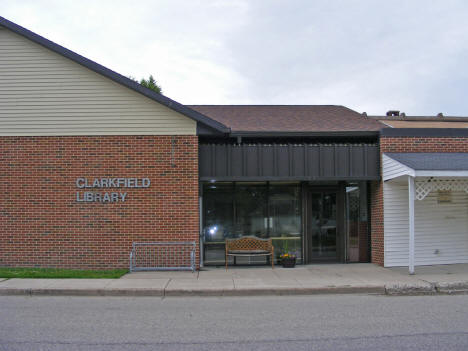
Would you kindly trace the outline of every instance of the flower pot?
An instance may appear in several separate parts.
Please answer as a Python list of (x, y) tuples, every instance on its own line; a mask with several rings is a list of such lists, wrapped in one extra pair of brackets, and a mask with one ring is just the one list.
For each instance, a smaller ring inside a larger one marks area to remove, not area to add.
[(296, 264), (296, 259), (295, 257), (291, 257), (289, 258), (283, 258), (281, 261), (282, 267), (287, 268), (294, 268)]

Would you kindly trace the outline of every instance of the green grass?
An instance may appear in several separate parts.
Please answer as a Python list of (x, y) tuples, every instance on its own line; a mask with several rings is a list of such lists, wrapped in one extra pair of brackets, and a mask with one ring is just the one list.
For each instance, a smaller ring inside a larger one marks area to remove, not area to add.
[(0, 278), (97, 278), (95, 279), (104, 278), (119, 278), (129, 271), (125, 269), (105, 270), (100, 271), (88, 270), (75, 270), (67, 269), (45, 268), (24, 268), (0, 267)]

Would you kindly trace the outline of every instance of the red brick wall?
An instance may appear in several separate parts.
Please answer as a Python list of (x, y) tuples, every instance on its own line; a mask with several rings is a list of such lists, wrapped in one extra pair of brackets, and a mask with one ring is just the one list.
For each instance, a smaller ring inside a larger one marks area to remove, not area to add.
[[(468, 137), (381, 137), (380, 142), (380, 152), (401, 152), (399, 153), (411, 152), (415, 153), (420, 152), (468, 152)], [(371, 185), (371, 248), (372, 262), (380, 265), (384, 265), (384, 250), (383, 211), (383, 188), (381, 182), (374, 182)]]
[(382, 137), (380, 140), (380, 144), (381, 152), (435, 152), (468, 152), (468, 137), (441, 137), (435, 138), (413, 137)]
[(380, 265), (384, 265), (384, 239), (383, 216), (383, 189), (382, 182), (378, 181), (372, 181), (371, 184), (371, 189), (370, 193), (371, 203), (371, 259), (372, 263), (375, 263)]
[[(127, 268), (132, 241), (187, 240), (198, 242), (199, 219), (198, 204), (198, 141), (196, 136), (75, 136), (71, 137), (0, 137), (0, 266), (32, 266), (92, 269)], [(148, 177), (151, 181), (150, 188), (100, 189), (86, 189), (86, 191), (107, 192), (127, 192), (126, 201), (114, 203), (76, 202), (76, 192), (85, 189), (78, 189), (75, 184), (78, 177), (96, 178), (109, 177)]]

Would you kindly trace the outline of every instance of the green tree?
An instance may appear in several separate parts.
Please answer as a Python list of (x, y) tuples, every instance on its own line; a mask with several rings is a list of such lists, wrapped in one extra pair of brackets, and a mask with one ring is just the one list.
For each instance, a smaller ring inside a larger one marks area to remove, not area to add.
[(160, 94), (162, 93), (162, 89), (161, 88), (157, 83), (153, 76), (151, 74), (148, 79), (146, 79), (142, 78), (139, 83), (143, 86), (152, 90)]
[(138, 83), (138, 80), (132, 76), (127, 77), (129, 78), (145, 87), (150, 89), (156, 92), (157, 93), (162, 94), (162, 90), (160, 85), (157, 84), (157, 82), (151, 74), (148, 79), (146, 79), (142, 78)]

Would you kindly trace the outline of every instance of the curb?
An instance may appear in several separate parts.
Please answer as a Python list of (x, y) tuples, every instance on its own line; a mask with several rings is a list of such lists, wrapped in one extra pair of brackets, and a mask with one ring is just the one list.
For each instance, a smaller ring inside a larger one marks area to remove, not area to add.
[(58, 289), (14, 289), (7, 288), (3, 289), (0, 289), (0, 296), (50, 296), (132, 296), (136, 297), (141, 296), (153, 296), (160, 297), (164, 296), (163, 290), (159, 289), (68, 289), (64, 288)]
[(309, 295), (332, 294), (385, 294), (385, 290), (384, 287), (367, 287), (335, 287), (313, 288), (282, 288), (276, 289), (260, 288), (246, 289), (224, 290), (190, 290), (186, 289), (170, 290), (166, 290), (164, 296), (275, 296), (298, 295)]
[(409, 295), (407, 296), (416, 295), (429, 295), (438, 293), (436, 287), (435, 289), (435, 284), (429, 283), (422, 285), (385, 285), (385, 291), (386, 295), (393, 295), (398, 296)]
[(468, 293), (468, 282), (460, 281), (462, 282), (443, 283), (439, 283), (435, 284), (435, 288), (439, 294), (459, 294)]
[(453, 283), (428, 283), (428, 285), (418, 285), (386, 286), (385, 289), (385, 294), (392, 296), (403, 296), (426, 295), (436, 295), (459, 294), (468, 294), (468, 282), (455, 282)]
[(48, 288), (40, 289), (20, 289), (10, 288), (0, 289), (0, 296), (97, 296), (130, 296), (137, 297), (142, 296), (169, 297), (224, 296), (276, 296), (299, 295), (349, 294), (374, 294), (385, 295), (385, 287), (370, 287), (366, 286), (358, 287), (343, 286), (345, 287), (304, 288), (286, 288), (274, 289), (260, 288), (231, 290), (219, 289), (208, 289), (204, 290), (198, 289), (178, 289), (174, 290), (152, 289), (65, 289), (67, 288), (53, 289)]
[(140, 288), (103, 289), (49, 288), (30, 289), (26, 288), (0, 288), (0, 296), (117, 296), (140, 297), (207, 297), (211, 296), (215, 297), (228, 296), (281, 296), (304, 295), (352, 294), (359, 294), (400, 296), (463, 294), (468, 294), (468, 282), (458, 282), (456, 283), (433, 283), (426, 285), (413, 285), (367, 286), (344, 286), (328, 287), (306, 288), (267, 288), (225, 289), (162, 289)]

